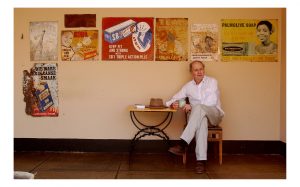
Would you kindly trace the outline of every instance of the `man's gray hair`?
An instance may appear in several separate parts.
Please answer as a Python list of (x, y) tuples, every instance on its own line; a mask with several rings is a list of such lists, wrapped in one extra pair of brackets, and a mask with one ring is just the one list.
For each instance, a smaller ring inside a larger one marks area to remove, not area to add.
[(204, 70), (205, 68), (205, 64), (201, 61), (192, 61), (189, 65), (189, 69), (191, 73), (192, 71), (192, 67), (194, 63), (198, 63), (202, 64)]

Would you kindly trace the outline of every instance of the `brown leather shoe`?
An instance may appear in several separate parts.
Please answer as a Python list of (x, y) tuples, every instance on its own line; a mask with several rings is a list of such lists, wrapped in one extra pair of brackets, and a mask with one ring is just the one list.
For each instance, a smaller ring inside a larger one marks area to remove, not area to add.
[(206, 170), (206, 162), (203, 160), (199, 161), (197, 161), (196, 164), (195, 171), (197, 174), (201, 174), (205, 172)]
[(178, 156), (182, 156), (184, 153), (186, 148), (179, 145), (175, 145), (177, 146), (170, 147), (168, 151), (173, 154)]

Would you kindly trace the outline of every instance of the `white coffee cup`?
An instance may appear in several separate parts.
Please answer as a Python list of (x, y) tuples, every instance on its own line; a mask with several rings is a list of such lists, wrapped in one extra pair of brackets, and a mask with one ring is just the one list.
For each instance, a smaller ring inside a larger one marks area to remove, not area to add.
[(186, 104), (186, 100), (185, 99), (181, 99), (177, 102), (179, 102), (179, 107), (181, 108), (185, 106)]

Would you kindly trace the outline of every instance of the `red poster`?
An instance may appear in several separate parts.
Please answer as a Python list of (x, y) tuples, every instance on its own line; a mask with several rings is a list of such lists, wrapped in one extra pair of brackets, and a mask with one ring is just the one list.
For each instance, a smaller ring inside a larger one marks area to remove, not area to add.
[(128, 18), (124, 17), (116, 18), (109, 17), (102, 19), (102, 60), (123, 61), (154, 61), (153, 30), (153, 22), (154, 18)]

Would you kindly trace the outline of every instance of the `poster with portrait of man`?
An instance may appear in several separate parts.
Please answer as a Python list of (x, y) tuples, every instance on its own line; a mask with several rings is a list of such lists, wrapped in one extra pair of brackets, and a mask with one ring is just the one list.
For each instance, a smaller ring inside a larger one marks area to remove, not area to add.
[(58, 60), (57, 41), (58, 35), (57, 33), (58, 23), (54, 21), (46, 21), (44, 22), (30, 22), (30, 60), (33, 61), (56, 61)]
[(191, 60), (193, 61), (197, 60), (204, 61), (217, 61), (218, 59), (218, 29), (217, 24), (192, 24), (191, 27)]
[(154, 61), (154, 46), (153, 35), (154, 37), (153, 26), (154, 18), (132, 17), (107, 17), (102, 19), (102, 60), (117, 61)]
[(223, 19), (221, 23), (222, 31), (222, 61), (240, 61), (263, 62), (274, 62), (278, 61), (278, 19), (261, 19), (257, 20), (247, 19)]
[(98, 30), (63, 30), (61, 33), (61, 55), (62, 61), (93, 61), (98, 60), (99, 53), (98, 46)]
[(156, 44), (156, 55), (155, 59), (158, 61), (187, 61), (188, 59), (188, 18), (156, 18), (156, 38), (155, 36)]

